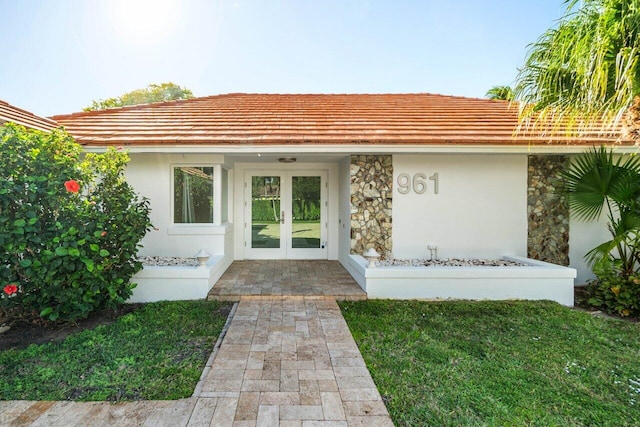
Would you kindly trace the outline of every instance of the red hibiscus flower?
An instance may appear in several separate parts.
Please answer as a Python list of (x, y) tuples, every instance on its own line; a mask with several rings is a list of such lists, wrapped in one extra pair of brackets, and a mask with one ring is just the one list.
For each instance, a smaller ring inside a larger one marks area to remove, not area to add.
[(7, 295), (11, 295), (17, 292), (18, 290), (18, 286), (14, 284), (9, 284), (4, 287), (4, 291)]
[(76, 193), (78, 192), (80, 188), (80, 184), (77, 181), (73, 180), (69, 180), (64, 183), (64, 185), (65, 187), (68, 192)]

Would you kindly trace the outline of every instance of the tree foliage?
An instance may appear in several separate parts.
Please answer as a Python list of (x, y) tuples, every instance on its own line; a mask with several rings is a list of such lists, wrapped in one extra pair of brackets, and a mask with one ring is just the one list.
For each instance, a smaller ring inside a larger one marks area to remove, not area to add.
[(637, 119), (634, 126), (633, 114), (629, 112), (640, 91), (640, 0), (565, 0), (566, 10), (557, 27), (547, 30), (529, 49), (525, 63), (519, 73), (515, 90), (516, 98), (523, 101), (523, 119), (527, 120), (536, 117), (537, 122), (550, 120), (555, 124), (561, 124), (571, 130), (578, 130), (589, 123), (601, 120), (606, 127), (616, 124), (624, 119), (631, 137), (638, 137)]
[(74, 320), (85, 317), (94, 310), (114, 307), (130, 298), (134, 285), (129, 282), (132, 276), (143, 267), (136, 257), (140, 241), (150, 228), (148, 201), (137, 196), (122, 175), (129, 156), (112, 148), (103, 154), (89, 154), (81, 161), (81, 147), (63, 130), (55, 130), (49, 134), (10, 124), (0, 127), (0, 170), (2, 174), (0, 181), (0, 324), (3, 318), (38, 315), (49, 320)]
[(145, 88), (132, 91), (115, 98), (109, 98), (97, 101), (92, 101), (92, 104), (83, 110), (88, 111), (101, 110), (131, 105), (143, 104), (155, 102), (163, 102), (173, 100), (189, 99), (194, 97), (193, 93), (188, 89), (178, 86), (172, 82), (157, 84), (151, 84)]
[(488, 98), (492, 100), (501, 100), (512, 101), (514, 98), (514, 93), (513, 89), (509, 86), (505, 85), (497, 85), (488, 90), (485, 95)]

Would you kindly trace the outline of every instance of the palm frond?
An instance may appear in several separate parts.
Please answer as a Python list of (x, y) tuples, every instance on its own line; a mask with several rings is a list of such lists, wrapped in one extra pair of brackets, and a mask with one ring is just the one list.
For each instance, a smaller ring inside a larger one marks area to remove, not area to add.
[(611, 240), (603, 243), (592, 249), (586, 254), (584, 258), (591, 267), (599, 263), (603, 262), (603, 260), (610, 256), (611, 252), (614, 251), (623, 240), (624, 239), (619, 236)]
[(640, 195), (640, 158), (635, 156), (622, 156), (615, 158), (613, 151), (603, 147), (591, 149), (574, 160), (569, 168), (561, 173), (561, 190), (568, 194), (570, 208), (579, 220), (591, 221), (601, 217), (603, 206), (609, 206), (609, 215), (614, 211), (618, 211), (623, 207), (628, 207), (628, 201), (637, 199)]
[(522, 100), (521, 123), (530, 123), (534, 126), (548, 126), (551, 121), (558, 128), (576, 131), (587, 129), (595, 123), (601, 123), (603, 131), (608, 131), (621, 122), (640, 90), (640, 0), (570, 0), (565, 2), (567, 8), (557, 27), (549, 29), (530, 45), (525, 62), (518, 75), (514, 91), (516, 99)]

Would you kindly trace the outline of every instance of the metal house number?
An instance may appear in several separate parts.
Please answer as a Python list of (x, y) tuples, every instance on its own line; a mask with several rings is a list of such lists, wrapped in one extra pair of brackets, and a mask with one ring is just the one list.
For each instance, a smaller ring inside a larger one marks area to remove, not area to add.
[[(423, 173), (415, 173), (412, 178), (411, 175), (407, 173), (400, 173), (397, 178), (398, 190), (399, 194), (407, 194), (413, 190), (417, 194), (422, 194), (426, 193), (428, 188), (427, 181), (427, 175)], [(428, 178), (428, 180), (433, 181), (433, 194), (439, 194), (439, 178), (438, 173), (435, 173)]]

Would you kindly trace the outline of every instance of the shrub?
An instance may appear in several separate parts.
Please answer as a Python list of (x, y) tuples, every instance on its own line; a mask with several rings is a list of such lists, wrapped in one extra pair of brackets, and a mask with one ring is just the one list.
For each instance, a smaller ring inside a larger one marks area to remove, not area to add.
[(588, 304), (610, 313), (614, 313), (624, 317), (631, 316), (635, 317), (640, 315), (640, 274), (625, 275), (622, 271), (622, 262), (619, 260), (614, 260), (606, 259), (595, 265), (593, 269), (597, 279), (590, 282), (586, 289), (587, 301)]
[[(6, 125), (0, 129), (0, 169), (2, 176), (0, 183), (0, 284), (3, 291), (0, 300), (0, 308), (15, 315), (30, 316), (35, 314), (49, 320), (74, 320), (86, 317), (94, 310), (116, 307), (130, 297), (134, 286), (128, 281), (142, 266), (136, 257), (140, 241), (151, 227), (148, 200), (138, 197), (122, 175), (129, 156), (113, 148), (102, 154), (87, 154), (81, 161), (81, 147), (61, 129), (48, 134), (13, 125)], [(8, 289), (11, 293), (4, 291), (5, 286), (16, 286)]]

